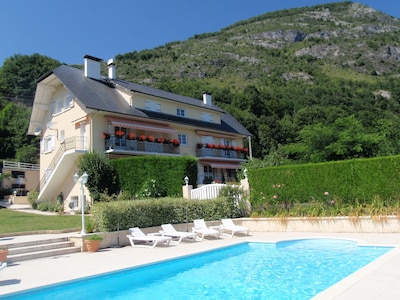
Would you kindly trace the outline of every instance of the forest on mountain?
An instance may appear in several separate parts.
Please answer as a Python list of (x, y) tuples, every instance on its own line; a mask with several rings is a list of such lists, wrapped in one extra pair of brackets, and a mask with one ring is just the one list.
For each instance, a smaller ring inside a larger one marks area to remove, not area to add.
[[(214, 103), (229, 112), (252, 133), (253, 156), (261, 160), (264, 165), (273, 165), (297, 162), (317, 162), (398, 154), (400, 150), (400, 83), (399, 79), (400, 41), (400, 20), (363, 5), (352, 2), (338, 2), (329, 4), (272, 12), (239, 22), (217, 32), (200, 34), (184, 41), (177, 41), (152, 49), (116, 55), (114, 60), (119, 78), (200, 99), (204, 91), (211, 92)], [(17, 55), (6, 60), (0, 70), (0, 119), (1, 139), (0, 158), (17, 158), (17, 153), (22, 148), (26, 160), (26, 147), (37, 145), (37, 139), (25, 136), (36, 79), (61, 63), (37, 54), (32, 56)], [(10, 109), (20, 111), (21, 116), (11, 121), (9, 116), (18, 114)], [(19, 137), (17, 142), (10, 137)]]

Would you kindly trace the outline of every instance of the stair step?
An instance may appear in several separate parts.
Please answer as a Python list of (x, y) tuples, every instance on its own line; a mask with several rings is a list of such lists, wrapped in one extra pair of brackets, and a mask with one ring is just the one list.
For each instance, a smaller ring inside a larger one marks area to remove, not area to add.
[(72, 253), (80, 252), (81, 251), (80, 247), (65, 247), (63, 248), (54, 249), (48, 250), (40, 251), (25, 253), (18, 254), (8, 255), (7, 259), (7, 263), (13, 263), (15, 262), (27, 260), (40, 258), (57, 256), (64, 255)]
[(61, 242), (56, 242), (45, 244), (39, 243), (41, 244), (34, 244), (26, 245), (19, 247), (9, 248), (9, 255), (15, 255), (23, 253), (27, 253), (34, 252), (43, 251), (55, 249), (73, 247), (75, 243), (68, 241), (63, 241)]
[(58, 238), (50, 238), (38, 240), (34, 240), (22, 242), (13, 242), (5, 244), (2, 244), (3, 247), (7, 247), (9, 251), (7, 258), (7, 262), (10, 263), (27, 260), (48, 257), (60, 256), (65, 255), (72, 253), (81, 252), (81, 247), (75, 247), (74, 242), (69, 241), (69, 237), (60, 237)]
[(12, 243), (2, 244), (2, 246), (6, 247), (10, 250), (14, 248), (28, 247), (34, 245), (40, 245), (47, 244), (65, 242), (70, 240), (66, 237), (61, 237), (59, 238), (55, 238), (39, 240), (35, 240), (23, 242)]

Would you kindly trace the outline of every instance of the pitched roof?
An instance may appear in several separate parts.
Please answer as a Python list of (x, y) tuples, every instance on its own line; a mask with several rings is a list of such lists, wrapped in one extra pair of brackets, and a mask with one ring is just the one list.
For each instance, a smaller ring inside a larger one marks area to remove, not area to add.
[[(57, 68), (50, 73), (39, 79), (39, 83), (51, 74), (57, 76), (67, 89), (87, 108), (101, 111), (148, 119), (165, 121), (197, 127), (200, 129), (204, 128), (249, 136), (252, 134), (246, 129), (234, 118), (228, 113), (222, 109), (214, 105), (210, 106), (205, 104), (201, 100), (179, 95), (150, 87), (117, 79), (104, 79), (98, 80), (85, 77), (82, 70), (63, 65)], [(217, 124), (188, 118), (184, 118), (172, 115), (139, 109), (130, 106), (123, 98), (116, 89), (117, 85), (129, 90), (169, 100), (210, 110), (210, 109), (221, 113), (221, 124)]]

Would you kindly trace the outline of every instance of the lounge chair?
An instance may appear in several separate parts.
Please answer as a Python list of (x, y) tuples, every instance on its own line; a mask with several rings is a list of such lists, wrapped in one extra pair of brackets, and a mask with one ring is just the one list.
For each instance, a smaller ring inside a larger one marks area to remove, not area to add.
[(223, 219), (221, 220), (222, 224), (222, 231), (229, 232), (224, 234), (229, 236), (232, 237), (236, 233), (247, 233), (245, 234), (249, 235), (249, 228), (243, 226), (235, 225), (232, 219)]
[(197, 219), (193, 221), (194, 223), (194, 227), (192, 228), (192, 232), (196, 233), (199, 236), (200, 240), (200, 241), (204, 239), (205, 236), (213, 236), (219, 238), (221, 234), (221, 231), (216, 229), (220, 228), (217, 226), (213, 228), (206, 225), (204, 219)]
[(137, 227), (133, 228), (129, 228), (129, 230), (131, 234), (126, 236), (129, 240), (133, 248), (134, 247), (145, 247), (154, 248), (157, 244), (161, 244), (165, 246), (169, 245), (169, 244), (172, 239), (171, 237), (163, 236), (159, 235), (158, 233), (156, 234), (149, 234), (147, 235), (142, 232), (142, 230)]
[(176, 240), (177, 238), (176, 244), (179, 244), (183, 239), (190, 240), (194, 242), (196, 238), (197, 234), (192, 232), (177, 231), (172, 225), (173, 224), (163, 224), (162, 226), (161, 224), (162, 229), (160, 232), (162, 236), (166, 236), (170, 237), (174, 240), (175, 239)]
[(0, 270), (2, 270), (7, 267), (7, 263), (5, 262), (0, 262)]

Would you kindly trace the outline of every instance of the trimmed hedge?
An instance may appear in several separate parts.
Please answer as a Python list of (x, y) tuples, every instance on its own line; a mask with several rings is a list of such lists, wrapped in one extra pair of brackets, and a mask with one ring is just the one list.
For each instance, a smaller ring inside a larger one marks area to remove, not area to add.
[(92, 215), (91, 219), (96, 230), (104, 232), (116, 231), (119, 223), (119, 229), (124, 230), (133, 227), (150, 227), (168, 223), (176, 224), (190, 222), (195, 219), (203, 218), (206, 220), (218, 220), (227, 217), (236, 217), (236, 210), (232, 202), (225, 198), (221, 198), (213, 200), (193, 200), (166, 198), (158, 198), (160, 199), (137, 200), (106, 202), (101, 202), (95, 203), (91, 210)]
[(340, 198), (343, 204), (351, 204), (356, 202), (363, 203), (368, 203), (378, 196), (384, 199), (397, 198), (400, 194), (399, 190), (400, 178), (400, 156), (393, 156), (389, 157), (385, 157), (366, 159), (357, 159), (344, 161), (302, 165), (296, 165), (276, 167), (271, 167), (260, 169), (249, 169), (248, 174), (249, 180), (251, 184), (251, 201), (252, 205), (262, 205), (265, 203), (293, 203), (295, 202), (306, 203), (316, 200), (326, 200), (325, 192), (329, 192), (329, 197), (333, 197)]
[(185, 157), (148, 156), (147, 156), (135, 156), (133, 157), (110, 160), (113, 167), (114, 167), (118, 175), (121, 189), (125, 192), (129, 192), (133, 196), (141, 192), (143, 185), (151, 180), (155, 180), (157, 184), (162, 190), (162, 194), (169, 196), (178, 196), (182, 197), (182, 186), (184, 183), (184, 177), (188, 175), (191, 185), (196, 186), (197, 178), (197, 161), (195, 158)]

